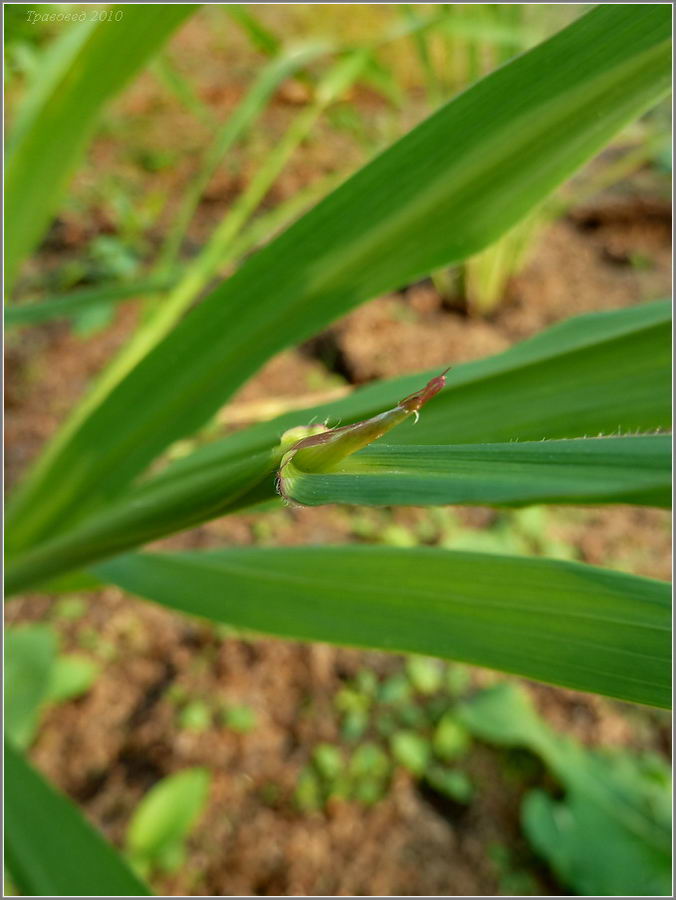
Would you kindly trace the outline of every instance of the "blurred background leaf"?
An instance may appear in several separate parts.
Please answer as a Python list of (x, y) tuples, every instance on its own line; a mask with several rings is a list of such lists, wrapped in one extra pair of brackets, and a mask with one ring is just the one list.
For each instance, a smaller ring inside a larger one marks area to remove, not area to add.
[(24, 896), (67, 896), (73, 893), (85, 896), (97, 896), (103, 885), (114, 896), (148, 896), (151, 892), (127, 867), (115, 850), (92, 827), (72, 803), (48, 784), (11, 744), (6, 743), (4, 751), (5, 775), (5, 850), (13, 881)]
[(155, 866), (172, 873), (183, 863), (185, 841), (205, 804), (210, 781), (210, 774), (203, 768), (192, 768), (177, 773), (162, 780), (147, 793), (137, 808), (128, 826), (125, 841), (126, 851), (135, 868), (144, 873), (150, 872)]
[(641, 758), (616, 751), (605, 753), (588, 749), (562, 735), (552, 732), (538, 717), (526, 693), (514, 684), (501, 684), (482, 693), (458, 708), (459, 719), (478, 737), (492, 743), (527, 746), (545, 760), (566, 792), (561, 801), (540, 790), (527, 793), (522, 811), (525, 830), (536, 849), (549, 860), (559, 876), (580, 895), (613, 895), (621, 891), (631, 895), (668, 895), (671, 881), (671, 781), (669, 769), (658, 757)]
[(29, 747), (37, 731), (40, 717), (46, 706), (67, 701), (86, 693), (95, 681), (99, 670), (95, 662), (82, 655), (60, 653), (58, 634), (51, 625), (40, 624), (7, 627), (5, 634), (5, 675), (7, 687), (5, 713), (5, 726), (8, 739), (21, 749)]
[[(196, 5), (176, 4), (159, 17), (151, 7), (122, 5), (109, 7), (110, 20), (76, 22), (50, 49), (47, 60), (36, 70), (34, 83), (15, 121), (9, 138), (5, 190), (5, 214), (13, 225), (6, 235), (5, 254), (5, 287), (9, 295), (20, 264), (40, 239), (59, 203), (105, 103), (121, 89), (161, 45), (175, 28), (197, 9)], [(108, 59), (108, 65), (101, 67), (101, 59)]]

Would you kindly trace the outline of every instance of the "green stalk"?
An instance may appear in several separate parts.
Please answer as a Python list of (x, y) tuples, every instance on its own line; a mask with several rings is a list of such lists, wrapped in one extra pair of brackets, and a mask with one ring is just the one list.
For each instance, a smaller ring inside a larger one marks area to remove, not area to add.
[(541, 208), (536, 210), (515, 226), (492, 245), (468, 260), (463, 266), (464, 284), (464, 292), (468, 308), (473, 313), (481, 316), (490, 314), (500, 303), (508, 282), (523, 266), (528, 252), (541, 228), (548, 217), (545, 209)]
[(334, 66), (317, 88), (315, 102), (299, 113), (281, 140), (269, 155), (248, 186), (218, 226), (205, 246), (174, 289), (161, 303), (152, 317), (134, 336), (131, 342), (107, 370), (95, 390), (90, 401), (95, 404), (137, 364), (172, 328), (183, 313), (221, 268), (233, 260), (234, 241), (298, 147), (309, 135), (322, 113), (357, 75), (361, 67), (362, 55), (356, 54)]
[(161, 293), (170, 285), (166, 279), (149, 279), (127, 283), (84, 288), (79, 290), (34, 302), (6, 305), (4, 312), (5, 325), (9, 328), (36, 324), (61, 318), (75, 316), (90, 306), (101, 303), (116, 303), (138, 296)]
[(426, 28), (420, 27), (419, 18), (411, 5), (403, 4), (401, 8), (402, 14), (407, 24), (411, 29), (410, 33), (423, 74), (425, 83), (428, 103), (432, 110), (440, 105), (443, 100), (444, 94), (443, 88), (434, 66)]
[(268, 56), (274, 56), (280, 51), (281, 41), (252, 14), (246, 6), (239, 4), (225, 4), (223, 8), (232, 19), (239, 24), (247, 34), (251, 42), (259, 51)]
[(274, 60), (264, 68), (244, 99), (220, 128), (206, 150), (198, 172), (188, 185), (159, 258), (156, 270), (163, 272), (174, 267), (183, 241), (205, 190), (218, 167), (236, 142), (241, 139), (258, 117), (276, 89), (282, 81), (327, 51), (327, 46), (318, 44), (306, 47), (283, 58)]
[(209, 127), (213, 127), (215, 123), (214, 114), (208, 104), (204, 103), (196, 93), (189, 81), (183, 77), (171, 60), (166, 50), (160, 54), (151, 66), (152, 70), (162, 85), (173, 95), (175, 99), (199, 121)]

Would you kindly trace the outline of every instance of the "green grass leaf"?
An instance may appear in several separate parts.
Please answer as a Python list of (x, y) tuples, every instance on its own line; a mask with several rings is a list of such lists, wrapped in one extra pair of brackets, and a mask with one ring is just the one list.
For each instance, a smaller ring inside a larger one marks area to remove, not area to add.
[(178, 530), (196, 525), (201, 521), (226, 514), (251, 503), (275, 498), (274, 475), (275, 461), (271, 452), (267, 452), (221, 467), (217, 479), (215, 470), (191, 474), (170, 486), (161, 483), (156, 487), (149, 485), (142, 495), (130, 496), (71, 530), (21, 555), (5, 573), (5, 590), (9, 594), (77, 568), (88, 562), (109, 556), (150, 540), (167, 529)]
[(315, 506), (330, 503), (347, 503), (371, 506), (402, 505), (480, 504), (512, 506), (539, 503), (625, 503), (669, 507), (671, 503), (671, 437), (666, 435), (515, 443), (437, 446), (429, 445), (396, 447), (375, 443), (324, 472), (305, 472), (295, 467), (292, 461), (285, 469), (285, 496), (301, 504)]
[(264, 26), (260, 21), (246, 6), (239, 4), (228, 4), (223, 7), (230, 17), (241, 26), (248, 36), (253, 46), (267, 56), (274, 56), (280, 52), (282, 45), (280, 39)]
[(5, 248), (5, 286), (8, 295), (20, 264), (41, 238), (85, 147), (104, 105), (125, 85), (182, 22), (197, 9), (199, 5), (179, 4), (168, 7), (160, 15), (152, 5), (110, 5), (111, 21), (87, 22), (70, 30), (51, 48), (49, 57), (39, 70), (42, 76), (26, 99), (24, 112), (19, 114), (14, 135), (10, 136), (5, 185), (5, 214), (12, 227), (7, 230)]
[(5, 704), (5, 724), (7, 737), (19, 748), (28, 747), (35, 735), (42, 705), (48, 699), (57, 658), (58, 646), (57, 635), (50, 626), (41, 624), (10, 626), (6, 631), (4, 645), (5, 656), (4, 661), (6, 685)]
[(564, 686), (657, 706), (670, 705), (670, 590), (666, 583), (571, 562), (440, 551), (431, 548), (401, 549), (356, 546), (227, 550), (201, 553), (125, 555), (94, 567), (95, 574), (129, 591), (179, 611), (265, 633), (291, 638), (430, 655), (485, 666)]
[[(496, 356), (455, 367), (447, 376), (447, 387), (426, 404), (418, 424), (404, 423), (388, 433), (388, 443), (454, 443), (535, 440), (668, 427), (670, 422), (671, 350), (671, 304), (661, 301), (629, 309), (572, 318)], [(274, 451), (284, 430), (313, 420), (345, 423), (375, 415), (422, 386), (436, 371), (380, 382), (335, 403), (291, 413), (210, 444), (123, 496), (104, 511), (13, 559), (6, 572), (6, 591), (12, 593), (79, 566), (168, 534), (276, 497), (273, 474), (280, 461)], [(16, 545), (25, 536), (16, 525), (8, 531), (9, 545)], [(49, 498), (40, 497), (33, 516), (50, 513)], [(495, 490), (495, 481), (484, 488)]]
[(160, 255), (158, 266), (162, 271), (174, 265), (183, 241), (204, 192), (218, 167), (228, 155), (232, 147), (250, 131), (280, 83), (327, 50), (325, 45), (314, 44), (299, 49), (271, 62), (261, 70), (256, 80), (240, 103), (216, 132), (211, 143), (205, 148), (198, 170), (187, 185)]
[(21, 522), (13, 521), (23, 543), (32, 543), (84, 514), (126, 485), (170, 443), (201, 426), (262, 363), (279, 350), (305, 338), (362, 301), (405, 284), (451, 262), (469, 257), (497, 239), (604, 145), (625, 124), (667, 94), (670, 78), (670, 12), (664, 5), (601, 5), (544, 43), (492, 73), (445, 106), (353, 176), (293, 226), (248, 261), (198, 306), (74, 429), (67, 426), (36, 470), (21, 500)]
[(148, 896), (151, 892), (129, 869), (117, 852), (92, 828), (72, 802), (49, 785), (42, 777), (11, 745), (5, 743), (5, 840), (6, 860), (12, 879), (22, 894), (30, 896)]
[(77, 653), (61, 654), (56, 660), (46, 700), (51, 703), (62, 703), (81, 696), (90, 690), (100, 672), (100, 666), (95, 662), (87, 657)]
[(104, 303), (115, 303), (160, 292), (168, 286), (169, 281), (155, 278), (127, 283), (87, 287), (65, 294), (61, 294), (34, 302), (7, 305), (4, 310), (5, 325), (9, 328), (39, 324), (53, 320), (73, 318), (94, 306)]

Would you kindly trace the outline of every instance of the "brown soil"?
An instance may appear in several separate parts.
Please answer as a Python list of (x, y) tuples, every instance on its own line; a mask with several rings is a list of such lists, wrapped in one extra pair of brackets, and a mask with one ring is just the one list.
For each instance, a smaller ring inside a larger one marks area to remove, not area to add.
[[(508, 847), (516, 868), (530, 872), (535, 893), (562, 893), (523, 842), (517, 811), (527, 779), (511, 778), (502, 753), (478, 745), (467, 766), (479, 790), (468, 808), (438, 809), (409, 775), (399, 772), (387, 797), (368, 811), (350, 803), (334, 803), (325, 813), (300, 814), (291, 800), (297, 777), (318, 740), (340, 740), (332, 701), (339, 687), (361, 667), (384, 674), (401, 668), (401, 657), (222, 633), (111, 589), (88, 593), (88, 613), (76, 622), (57, 621), (64, 648), (81, 650), (87, 633), (110, 650), (101, 675), (87, 696), (49, 711), (31, 754), (36, 765), (81, 804), (88, 817), (118, 844), (137, 801), (160, 777), (191, 765), (207, 765), (214, 774), (208, 806), (189, 842), (189, 863), (180, 875), (155, 882), (157, 892), (174, 895), (493, 895), (503, 889), (489, 847), (498, 843)], [(445, 304), (428, 281), (363, 305), (300, 350), (288, 350), (269, 362), (232, 400), (232, 409), (273, 398), (281, 401), (385, 377), (496, 353), (552, 323), (584, 311), (620, 308), (670, 292), (670, 208), (654, 192), (623, 187), (575, 210), (543, 231), (524, 270), (513, 281), (490, 319), (475, 318)], [(137, 313), (133, 302), (119, 307), (113, 327), (83, 342), (61, 323), (36, 327), (9, 338), (7, 349), (7, 480), (14, 483), (93, 378), (132, 330)], [(670, 575), (669, 517), (657, 509), (615, 508), (552, 513), (552, 531), (584, 560), (668, 579)], [(330, 507), (233, 516), (158, 542), (165, 549), (246, 544), (340, 543), (360, 538), (353, 509)], [(589, 744), (668, 750), (668, 723), (657, 714), (600, 698), (540, 685), (529, 685), (543, 715), (555, 726)], [(115, 107), (149, 143), (162, 146), (170, 132), (182, 166), (142, 178), (143, 191), (168, 184), (174, 197), (193, 171), (190, 154), (204, 137), (188, 114), (159, 99), (157, 85), (148, 74)], [(203, 26), (197, 18), (182, 31), (175, 47), (187, 75), (197, 77), (202, 97), (225, 115), (239, 99), (251, 56), (244, 42), (234, 41), (233, 84), (221, 82), (222, 66), (208, 64)], [(168, 689), (179, 684), (189, 696), (252, 707), (257, 726), (245, 735), (214, 725), (199, 734), (179, 727)], [(318, 141), (284, 174), (268, 201), (270, 205), (339, 164), (357, 163), (359, 156), (343, 135), (336, 141)], [(65, 214), (65, 234), (46, 248), (26, 276), (44, 271), (78, 252), (85, 240), (112, 227), (106, 210), (95, 203), (87, 217)], [(210, 187), (191, 238), (197, 244), (252, 175), (251, 164), (221, 173)], [(93, 196), (92, 172), (110, 169), (140, 183), (138, 171), (123, 155), (122, 142), (99, 137), (76, 188), (84, 198)], [(54, 600), (37, 592), (15, 600), (6, 611), (10, 623), (51, 620)], [(427, 519), (423, 509), (368, 512), (375, 533), (396, 527), (415, 532)], [(267, 138), (278, 136), (294, 111), (294, 91), (282, 91), (266, 122)], [(494, 513), (482, 510), (459, 510), (466, 527), (490, 526)], [(494, 674), (474, 669), (473, 685), (486, 684)], [(641, 267), (631, 262), (637, 252), (648, 262)]]

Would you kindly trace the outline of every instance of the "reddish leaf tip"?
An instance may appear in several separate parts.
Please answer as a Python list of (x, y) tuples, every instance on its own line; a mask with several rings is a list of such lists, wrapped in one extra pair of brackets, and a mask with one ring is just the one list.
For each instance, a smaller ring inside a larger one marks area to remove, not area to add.
[(444, 388), (446, 381), (445, 377), (451, 367), (449, 366), (441, 373), (430, 380), (425, 387), (401, 400), (398, 405), (410, 412), (417, 412), (427, 401)]

